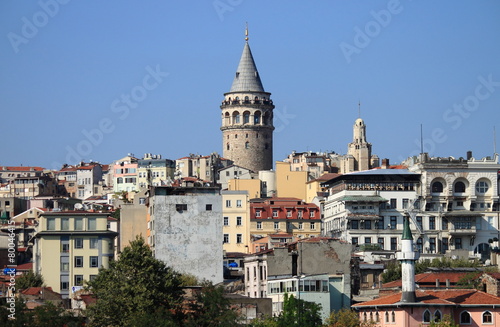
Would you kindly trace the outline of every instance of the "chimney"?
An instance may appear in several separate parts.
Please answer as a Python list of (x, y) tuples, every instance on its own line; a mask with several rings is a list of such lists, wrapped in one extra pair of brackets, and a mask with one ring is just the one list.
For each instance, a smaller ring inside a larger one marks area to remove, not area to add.
[(467, 160), (470, 160), (472, 157), (472, 151), (467, 151)]
[(382, 169), (386, 169), (389, 168), (390, 164), (389, 166), (389, 160), (388, 158), (384, 158), (383, 160), (382, 158), (382, 163), (381, 167)]
[(439, 279), (436, 279), (436, 288), (439, 288), (440, 286), (440, 284)]
[(448, 279), (446, 279), (446, 288), (449, 288), (450, 286), (450, 280)]

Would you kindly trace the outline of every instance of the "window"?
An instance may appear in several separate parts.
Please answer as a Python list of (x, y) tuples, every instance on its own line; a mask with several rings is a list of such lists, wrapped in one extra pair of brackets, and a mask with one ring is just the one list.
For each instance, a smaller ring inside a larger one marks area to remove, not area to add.
[(422, 237), (419, 237), (417, 240), (417, 249), (421, 254), (423, 251), (423, 241)]
[(391, 320), (392, 318), (391, 322), (394, 323), (395, 323), (395, 319), (396, 321), (395, 317), (395, 313), (393, 310), (391, 314)]
[(442, 218), (442, 229), (444, 230), (448, 230), (448, 222), (447, 218)]
[(65, 290), (69, 290), (69, 282), (65, 281), (61, 281), (60, 283), (60, 287), (61, 291)]
[(77, 286), (82, 286), (83, 284), (83, 275), (75, 275), (74, 278), (74, 285)]
[(62, 218), (61, 221), (61, 230), (69, 230), (69, 218)]
[(92, 281), (97, 278), (97, 275), (90, 275), (89, 277), (89, 281)]
[(417, 224), (421, 231), (422, 229), (423, 231), (423, 221), (422, 216), (417, 216), (416, 218)]
[(298, 210), (297, 215), (297, 216), (299, 219), (303, 218), (303, 211), (302, 210)]
[(379, 237), (377, 240), (377, 242), (380, 246), (380, 247), (383, 251), (384, 247), (384, 239), (383, 237)]
[(312, 218), (316, 217), (315, 216), (315, 212), (314, 211), (310, 211), (309, 217)]
[(390, 228), (392, 229), (396, 229), (397, 225), (397, 217), (395, 216), (391, 216), (390, 219)]
[(274, 229), (279, 229), (279, 222), (274, 222)]
[(429, 310), (425, 310), (423, 314), (423, 322), (426, 323), (430, 323), (431, 319), (431, 315)]
[(391, 322), (389, 320), (389, 313), (387, 310), (385, 313), (385, 322), (387, 323)]
[(261, 217), (261, 211), (260, 210), (256, 210), (255, 215), (257, 217)]
[(242, 226), (242, 217), (236, 217), (236, 225), (238, 226)]
[(74, 259), (74, 267), (83, 267), (83, 256), (75, 256)]
[(89, 243), (90, 241), (90, 248), (93, 249), (97, 249), (98, 247), (98, 238), (90, 238)]
[(365, 237), (365, 244), (371, 244), (371, 237)]
[(465, 184), (463, 182), (459, 181), (460, 182), (455, 183), (454, 190), (454, 192), (459, 193), (464, 193), (466, 189)]
[(249, 149), (250, 147), (249, 146), (249, 142), (247, 142), (249, 141), (245, 142), (245, 149)]
[(226, 200), (226, 207), (231, 207), (231, 200)]
[(262, 229), (262, 222), (257, 222), (257, 229)]
[(351, 223), (351, 229), (359, 229), (359, 221), (357, 220), (352, 220)]
[(455, 238), (455, 249), (462, 249), (462, 239), (460, 238)]
[(278, 217), (278, 210), (273, 210), (272, 215), (274, 217)]
[(225, 226), (229, 226), (229, 218), (227, 217), (223, 217), (223, 225)]
[(243, 243), (242, 242), (242, 234), (237, 234), (237, 238), (236, 236), (237, 241), (235, 241), (239, 244)]
[(303, 222), (299, 222), (298, 225), (298, 229), (301, 230), (303, 229)]
[(364, 229), (371, 229), (371, 220), (365, 220), (364, 223)]
[(236, 206), (237, 208), (241, 208), (242, 206), (242, 200), (236, 200)]
[(397, 238), (395, 237), (391, 237), (391, 241), (390, 250), (394, 250), (393, 251), (397, 250)]
[(359, 243), (358, 238), (359, 237), (352, 237), (352, 243), (353, 245), (357, 245)]
[(448, 238), (447, 240), (447, 238), (443, 238), (442, 241), (442, 251), (443, 255), (449, 248)]
[(441, 321), (442, 317), (441, 312), (438, 310), (436, 310), (434, 314), (434, 322), (437, 322)]
[(471, 319), (470, 315), (467, 311), (463, 311), (460, 315), (460, 323), (463, 324), (469, 324), (471, 323)]
[(430, 253), (436, 253), (436, 238), (429, 238), (429, 247)]
[(187, 209), (187, 204), (176, 204), (176, 211), (180, 212), (188, 210)]
[(376, 228), (379, 229), (384, 229), (385, 225), (384, 227), (384, 217), (380, 217), (378, 221), (376, 223)]
[(443, 191), (443, 184), (441, 182), (437, 181), (433, 183), (432, 182), (431, 191), (433, 193), (442, 193)]
[(229, 243), (229, 234), (224, 234), (223, 237), (223, 243)]
[(408, 208), (409, 200), (410, 199), (403, 199), (402, 202), (402, 207), (403, 209), (407, 209)]
[(491, 324), (493, 323), (492, 314), (491, 312), (487, 311), (483, 313), (482, 318), (482, 323), (485, 324)]
[(430, 218), (429, 216), (429, 230), (435, 230), (435, 217), (431, 216)]
[(56, 228), (56, 223), (55, 218), (47, 218), (47, 230), (55, 230)]
[(390, 200), (390, 209), (396, 209), (397, 207), (397, 199), (393, 198), (391, 199)]
[(88, 228), (87, 230), (91, 231), (95, 231), (97, 229), (96, 222), (96, 218), (88, 218)]
[(74, 247), (75, 249), (79, 249), (83, 248), (83, 238), (75, 238), (74, 241)]
[(212, 211), (212, 204), (206, 204), (206, 211)]
[(90, 256), (90, 266), (91, 268), (95, 268), (98, 267), (98, 256)]
[(66, 243), (67, 242), (68, 242), (67, 240), (65, 243), (62, 243), (61, 244), (61, 252), (66, 253), (70, 252), (69, 251), (69, 243)]
[(489, 187), (487, 182), (483, 181), (480, 181), (476, 183), (476, 192), (482, 194), (486, 193), (488, 191)]
[(310, 222), (310, 230), (315, 230), (315, 222)]
[(69, 271), (69, 257), (65, 256), (67, 257), (61, 257), (60, 260), (60, 271), (66, 272)]

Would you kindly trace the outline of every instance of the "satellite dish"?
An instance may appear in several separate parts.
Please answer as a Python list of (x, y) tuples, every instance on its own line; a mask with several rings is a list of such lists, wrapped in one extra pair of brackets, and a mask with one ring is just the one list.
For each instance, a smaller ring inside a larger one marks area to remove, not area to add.
[(81, 210), (83, 209), (83, 205), (81, 203), (77, 203), (74, 205), (74, 209), (77, 210)]
[(452, 255), (451, 259), (452, 258), (454, 260), (458, 259), (457, 258), (457, 256), (456, 255)]

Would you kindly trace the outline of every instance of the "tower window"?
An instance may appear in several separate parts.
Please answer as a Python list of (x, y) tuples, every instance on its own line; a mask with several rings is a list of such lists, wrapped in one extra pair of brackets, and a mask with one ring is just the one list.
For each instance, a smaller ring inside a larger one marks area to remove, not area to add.
[(268, 149), (269, 148), (269, 144), (267, 143), (265, 143), (265, 149)]
[(239, 135), (235, 134), (235, 139), (239, 137), (237, 136)]
[(230, 146), (228, 142), (227, 145), (227, 150), (230, 150)]
[(245, 149), (249, 149), (249, 142), (245, 142)]

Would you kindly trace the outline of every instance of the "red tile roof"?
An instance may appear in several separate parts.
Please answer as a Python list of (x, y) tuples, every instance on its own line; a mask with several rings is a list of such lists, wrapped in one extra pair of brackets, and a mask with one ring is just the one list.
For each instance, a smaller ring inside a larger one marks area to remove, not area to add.
[(2, 168), (6, 168), (2, 170), (13, 171), (33, 171), (31, 170), (38, 171), (42, 171), (45, 169), (41, 167), (16, 166), (15, 166), (5, 167), (5, 166)]
[(31, 287), (21, 291), (22, 294), (27, 295), (36, 295), (41, 294), (41, 290), (53, 292), (51, 287)]
[[(436, 279), (439, 279), (440, 284), (444, 287), (447, 279), (449, 280), (452, 285), (457, 283), (462, 277), (469, 272), (427, 272), (425, 273), (417, 274), (415, 277), (415, 283), (421, 286), (427, 286), (424, 284), (431, 285), (435, 285)], [(403, 282), (400, 280), (384, 283), (382, 286), (384, 288), (401, 287)], [(478, 277), (482, 273), (477, 272)]]
[(31, 270), (33, 267), (33, 263), (29, 262), (31, 263), (25, 263), (17, 266), (16, 269), (19, 270)]
[[(424, 304), (439, 304), (462, 305), (500, 305), (500, 297), (495, 296), (490, 294), (473, 289), (448, 289), (444, 290), (416, 290), (417, 302)], [(401, 291), (387, 296), (353, 305), (353, 307), (379, 306), (386, 305), (392, 305), (401, 301)]]

